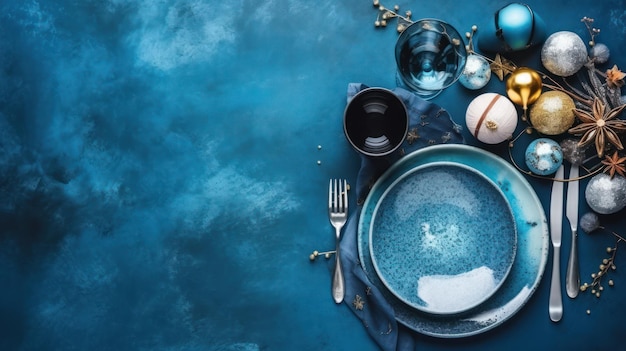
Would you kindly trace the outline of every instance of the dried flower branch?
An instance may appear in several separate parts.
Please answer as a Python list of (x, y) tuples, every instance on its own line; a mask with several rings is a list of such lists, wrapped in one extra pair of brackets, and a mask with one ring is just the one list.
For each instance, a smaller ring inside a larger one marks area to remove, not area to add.
[[(594, 295), (599, 298), (604, 289), (602, 281), (611, 271), (615, 271), (617, 268), (616, 263), (616, 256), (619, 244), (626, 241), (622, 236), (612, 231), (608, 231), (602, 226), (601, 226), (597, 215), (592, 212), (588, 212), (581, 217), (580, 222), (580, 226), (582, 230), (589, 234), (599, 229), (607, 231), (615, 237), (616, 241), (614, 247), (607, 247), (606, 251), (610, 255), (606, 258), (604, 258), (599, 266), (599, 270), (591, 274), (592, 280), (590, 284), (586, 282), (581, 285), (580, 290), (582, 292), (590, 291)], [(614, 286), (614, 281), (609, 278), (608, 283), (609, 286)]]

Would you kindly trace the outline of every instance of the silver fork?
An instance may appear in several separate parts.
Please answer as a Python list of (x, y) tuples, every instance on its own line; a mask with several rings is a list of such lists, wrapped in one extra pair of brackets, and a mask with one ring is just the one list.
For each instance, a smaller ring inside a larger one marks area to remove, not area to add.
[(335, 302), (339, 304), (343, 301), (345, 292), (345, 284), (340, 257), (340, 246), (341, 230), (347, 221), (348, 205), (348, 193), (346, 180), (331, 179), (329, 183), (329, 195), (328, 208), (330, 221), (336, 232), (336, 243), (335, 264), (335, 268), (332, 281), (332, 294)]

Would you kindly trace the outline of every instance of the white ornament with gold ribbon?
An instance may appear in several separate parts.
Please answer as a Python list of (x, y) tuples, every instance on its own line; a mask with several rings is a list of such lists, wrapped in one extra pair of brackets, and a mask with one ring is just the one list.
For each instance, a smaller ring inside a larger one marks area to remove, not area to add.
[(484, 93), (473, 99), (466, 111), (466, 124), (471, 134), (480, 141), (487, 144), (497, 144), (510, 139), (517, 126), (518, 120), (517, 110), (512, 102), (504, 96), (496, 93)]

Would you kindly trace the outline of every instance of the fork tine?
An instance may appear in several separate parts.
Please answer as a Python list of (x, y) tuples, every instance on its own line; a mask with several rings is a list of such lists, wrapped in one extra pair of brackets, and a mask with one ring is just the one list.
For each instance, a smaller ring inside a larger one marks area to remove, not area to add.
[(338, 191), (339, 185), (337, 179), (334, 179), (334, 187), (333, 208), (333, 212), (337, 212), (338, 208)]
[(340, 179), (338, 182), (339, 183), (339, 187), (338, 192), (336, 195), (336, 197), (338, 201), (338, 207), (337, 212), (343, 212), (343, 197), (344, 187)]
[(344, 203), (343, 211), (347, 213), (348, 211), (348, 195), (347, 182), (344, 178), (343, 183), (343, 205)]
[(328, 204), (328, 210), (331, 211), (332, 211), (333, 197), (333, 181), (334, 180), (330, 179), (329, 183), (329, 187)]

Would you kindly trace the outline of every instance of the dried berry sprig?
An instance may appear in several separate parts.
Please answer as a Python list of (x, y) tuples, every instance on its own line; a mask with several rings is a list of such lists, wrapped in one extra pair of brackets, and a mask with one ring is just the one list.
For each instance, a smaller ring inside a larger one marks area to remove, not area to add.
[(329, 259), (330, 258), (332, 254), (336, 253), (336, 251), (330, 251), (320, 252), (316, 250), (312, 252), (309, 257), (310, 261), (314, 261), (317, 257), (322, 255), (327, 259)]
[(588, 44), (592, 47), (595, 45), (595, 37), (600, 34), (600, 29), (596, 28), (592, 26), (595, 19), (584, 16), (581, 20), (585, 25), (588, 31), (591, 38)]
[[(607, 276), (610, 271), (615, 271), (617, 268), (615, 261), (618, 248), (621, 242), (626, 242), (625, 238), (613, 231), (608, 230), (602, 226), (601, 227), (597, 214), (590, 212), (582, 216), (580, 222), (580, 226), (582, 230), (589, 234), (599, 229), (606, 231), (613, 235), (616, 239), (615, 245), (612, 247), (607, 247), (606, 251), (610, 255), (606, 258), (604, 258), (599, 266), (599, 270), (591, 274), (592, 281), (589, 283), (585, 282), (580, 287), (580, 291), (583, 292), (589, 291), (594, 295), (599, 298), (604, 290), (602, 283), (603, 278)], [(614, 286), (614, 281), (610, 278), (607, 282), (609, 286)]]
[(397, 28), (398, 33), (402, 33), (409, 25), (413, 23), (411, 17), (413, 12), (409, 10), (405, 11), (404, 17), (398, 13), (400, 9), (399, 5), (394, 5), (393, 9), (390, 9), (381, 4), (379, 0), (373, 0), (373, 6), (378, 9), (378, 15), (376, 20), (374, 23), (375, 27), (379, 28), (382, 27), (386, 27), (388, 23), (387, 21), (396, 18), (397, 20)]

